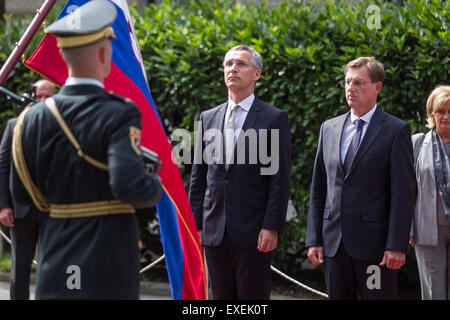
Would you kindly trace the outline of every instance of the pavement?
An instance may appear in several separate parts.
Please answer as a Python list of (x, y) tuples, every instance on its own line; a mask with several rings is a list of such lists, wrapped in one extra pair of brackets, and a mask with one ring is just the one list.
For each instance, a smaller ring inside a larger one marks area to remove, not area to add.
[[(168, 283), (158, 282), (141, 282), (141, 289), (140, 300), (172, 300), (171, 295), (170, 288)], [(0, 273), (0, 300), (10, 300), (10, 273)], [(30, 300), (35, 300), (35, 276), (36, 275), (32, 274), (30, 284)]]
[[(141, 281), (140, 289), (140, 300), (172, 300), (170, 288), (169, 284), (164, 282), (151, 282)], [(0, 300), (10, 300), (10, 292), (9, 288), (10, 274), (8, 273), (0, 273)], [(301, 300), (298, 298), (288, 296), (276, 294), (272, 294), (271, 300)], [(35, 300), (35, 276), (33, 273), (31, 276), (30, 293), (30, 300)]]

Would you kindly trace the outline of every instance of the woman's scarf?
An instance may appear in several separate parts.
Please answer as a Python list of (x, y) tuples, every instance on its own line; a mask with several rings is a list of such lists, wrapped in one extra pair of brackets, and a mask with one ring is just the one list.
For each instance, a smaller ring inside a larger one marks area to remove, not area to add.
[(433, 152), (434, 163), (435, 173), (438, 191), (443, 204), (445, 214), (450, 222), (450, 162), (449, 155), (446, 151), (445, 147), (441, 139), (434, 129), (432, 130)]

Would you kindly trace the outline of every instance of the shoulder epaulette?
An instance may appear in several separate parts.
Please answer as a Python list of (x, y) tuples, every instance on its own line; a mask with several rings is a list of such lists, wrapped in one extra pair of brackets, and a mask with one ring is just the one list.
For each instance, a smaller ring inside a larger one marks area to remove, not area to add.
[(126, 104), (128, 105), (132, 104), (131, 105), (135, 106), (135, 103), (131, 99), (123, 97), (114, 93), (115, 92), (109, 91), (108, 94), (113, 98), (122, 102), (128, 103)]

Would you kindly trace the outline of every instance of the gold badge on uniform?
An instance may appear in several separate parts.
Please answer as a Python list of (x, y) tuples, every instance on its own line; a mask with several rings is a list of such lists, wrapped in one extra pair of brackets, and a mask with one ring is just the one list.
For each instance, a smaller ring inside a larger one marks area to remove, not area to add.
[(130, 132), (129, 136), (131, 141), (131, 145), (132, 147), (136, 152), (139, 156), (141, 154), (140, 145), (141, 135), (141, 131), (139, 128), (132, 126), (130, 126)]

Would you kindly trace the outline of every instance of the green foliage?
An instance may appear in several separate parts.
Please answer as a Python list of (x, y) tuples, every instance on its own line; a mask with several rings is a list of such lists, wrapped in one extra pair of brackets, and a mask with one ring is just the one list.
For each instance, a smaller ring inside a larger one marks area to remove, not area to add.
[[(23, 34), (31, 20), (29, 19), (18, 19), (6, 14), (4, 20), (0, 20), (0, 28), (2, 31), (0, 34), (0, 42), (2, 45), (0, 52), (0, 59), (2, 66), (14, 48), (15, 44), (19, 41), (21, 35)], [(30, 89), (34, 79), (37, 79), (37, 75), (28, 70), (19, 62), (13, 70), (3, 86), (8, 89), (18, 93), (28, 92)], [(8, 119), (16, 115), (20, 112), (20, 108), (8, 102), (1, 96), (0, 113), (0, 129), (2, 133)], [(26, 53), (31, 53), (30, 48), (27, 48)]]
[[(4, 19), (0, 21), (0, 42), (2, 45), (0, 48), (0, 65), (4, 64), (32, 20), (34, 16), (17, 17), (9, 15), (4, 15)], [(2, 86), (16, 93), (21, 94), (30, 91), (33, 83), (42, 77), (29, 69), (20, 61), (19, 61)], [(21, 111), (20, 107), (6, 101), (4, 97), (0, 95), (0, 132), (3, 133), (5, 127), (8, 119), (18, 115)], [(28, 58), (36, 48), (44, 35), (43, 28), (40, 28), (25, 51), (23, 57)], [(62, 8), (63, 2), (56, 4), (46, 19), (47, 25), (55, 20)]]
[[(0, 253), (0, 272), (7, 273), (8, 273), (11, 271), (12, 259), (10, 253)], [(36, 272), (36, 265), (33, 263), (31, 267), (31, 271), (34, 272)], [(37, 257), (35, 255), (34, 259), (36, 262)]]
[(11, 268), (11, 258), (10, 254), (3, 254), (1, 255), (0, 256), (0, 272), (10, 272)]

